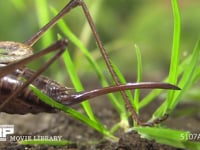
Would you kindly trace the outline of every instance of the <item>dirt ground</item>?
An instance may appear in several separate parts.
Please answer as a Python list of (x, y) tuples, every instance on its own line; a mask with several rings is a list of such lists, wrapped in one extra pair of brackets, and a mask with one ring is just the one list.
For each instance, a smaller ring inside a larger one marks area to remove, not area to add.
[[(124, 133), (123, 131), (118, 131), (115, 136), (119, 137), (119, 142), (114, 142), (104, 139), (101, 134), (90, 128), (79, 121), (76, 120), (61, 112), (55, 114), (51, 114), (43, 113), (36, 115), (30, 115), (32, 114), (24, 115), (10, 115), (3, 113), (0, 114), (1, 119), (0, 124), (15, 124), (15, 135), (61, 135), (63, 139), (74, 141), (75, 143), (68, 146), (62, 147), (44, 146), (25, 146), (17, 145), (17, 143), (11, 142), (0, 142), (0, 149), (12, 150), (19, 149), (17, 150), (26, 149), (50, 150), (57, 149), (67, 149), (74, 150), (78, 149), (85, 150), (91, 150), (95, 149), (100, 150), (138, 150), (136, 149), (145, 150), (176, 150), (178, 149), (165, 145), (159, 144), (154, 141), (147, 140), (142, 138), (135, 132)], [(120, 119), (118, 115), (112, 106), (108, 101), (102, 101), (96, 100), (99, 98), (92, 100), (92, 106), (96, 114), (103, 123), (110, 127)], [(165, 124), (172, 128), (177, 129), (182, 129), (199, 132), (200, 118), (200, 114), (194, 113), (193, 117), (187, 116), (181, 117), (175, 114), (166, 120)], [(142, 114), (143, 119), (147, 119), (152, 111), (155, 110), (154, 105), (153, 105), (143, 111)], [(177, 110), (181, 110), (187, 108), (193, 108), (194, 110), (198, 110), (199, 106), (195, 105), (190, 105), (180, 105)], [(78, 104), (75, 109), (80, 109)]]

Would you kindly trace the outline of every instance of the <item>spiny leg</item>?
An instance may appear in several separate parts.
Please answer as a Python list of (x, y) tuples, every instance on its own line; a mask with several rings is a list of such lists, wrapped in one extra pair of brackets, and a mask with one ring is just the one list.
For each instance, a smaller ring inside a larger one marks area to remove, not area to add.
[[(35, 42), (50, 28), (55, 25), (57, 21), (61, 18), (72, 9), (78, 6), (81, 6), (87, 19), (90, 26), (93, 34), (95, 38), (99, 48), (102, 56), (105, 61), (105, 62), (112, 77), (116, 85), (120, 85), (120, 83), (118, 78), (116, 75), (106, 52), (98, 34), (95, 26), (93, 22), (92, 18), (84, 1), (85, 0), (71, 0), (53, 19), (42, 28), (32, 37), (28, 40), (24, 42), (26, 44), (30, 46), (34, 45)], [(124, 100), (126, 106), (129, 112), (130, 110), (132, 117), (138, 124), (142, 124), (137, 114), (133, 108), (124, 91), (120, 91), (121, 94)]]
[(82, 2), (82, 0), (71, 0), (58, 14), (54, 17), (44, 26), (35, 34), (29, 39), (24, 42), (24, 44), (31, 46), (32, 46), (42, 37), (45, 32), (56, 24), (59, 19), (60, 19), (72, 9), (78, 6), (80, 6), (80, 5)]
[(60, 44), (55, 44), (57, 43), (60, 43), (60, 41), (57, 41), (56, 43), (47, 48), (34, 54), (30, 56), (25, 58), (13, 63), (11, 63), (5, 66), (0, 68), (0, 78), (12, 72), (16, 69), (22, 66), (23, 66), (28, 63), (41, 57), (49, 53), (59, 49), (60, 48)]
[[(6, 106), (12, 99), (19, 95), (20, 92), (22, 91), (34, 80), (52, 64), (64, 51), (67, 45), (67, 41), (65, 40), (60, 40), (58, 41), (44, 50), (40, 52), (43, 52), (43, 55), (46, 51), (48, 53), (52, 51), (53, 50), (58, 50), (58, 52), (49, 60), (42, 66), (40, 67), (36, 73), (23, 84), (21, 88), (18, 89), (14, 92), (5, 100), (4, 101), (0, 106), (0, 112), (4, 107), (8, 107), (10, 106)], [(33, 60), (37, 58), (38, 57), (34, 57), (32, 56), (37, 56), (37, 54), (35, 54), (31, 56), (26, 58), (26, 60), (24, 59), (17, 63), (14, 64), (19, 64), (20, 66), (21, 62), (26, 62), (27, 59), (31, 57)]]
[[(111, 74), (112, 77), (116, 85), (119, 86), (120, 84), (118, 77), (117, 77), (115, 72), (113, 68), (109, 58), (106, 51), (100, 38), (98, 34), (95, 26), (92, 20), (92, 18), (85, 3), (82, 1), (81, 5), (85, 14), (86, 17), (92, 30), (94, 36), (96, 40), (102, 56), (105, 61), (106, 64), (108, 69)], [(126, 107), (131, 114), (132, 119), (136, 121), (136, 123), (140, 125), (141, 123), (142, 125), (142, 123), (139, 118), (139, 117), (132, 106), (126, 95), (124, 91), (120, 91), (120, 92), (125, 103)]]
[[(83, 10), (89, 24), (91, 28), (93, 34), (95, 38), (99, 48), (102, 56), (105, 61), (105, 62), (112, 77), (116, 85), (119, 86), (120, 84), (119, 80), (112, 66), (108, 56), (105, 50), (100, 38), (98, 34), (95, 26), (93, 22), (92, 18), (84, 1), (85, 0), (71, 0), (53, 19), (47, 24), (36, 34), (31, 38), (24, 43), (31, 46), (48, 30), (51, 27), (61, 18), (72, 9), (78, 6), (81, 6)], [(130, 112), (133, 119), (134, 120), (135, 120), (137, 124), (141, 125), (145, 124), (141, 121), (140, 121), (139, 117), (133, 108), (124, 91), (120, 91), (121, 94), (127, 108), (129, 112)]]
[[(87, 19), (93, 34), (96, 40), (98, 46), (100, 50), (102, 56), (113, 79), (116, 85), (119, 86), (120, 84), (118, 77), (117, 77), (115, 72), (113, 68), (109, 58), (105, 49), (98, 33), (97, 32), (97, 31), (91, 16), (86, 5), (83, 0), (79, 0), (79, 4), (81, 5), (85, 15)], [(127, 108), (130, 113), (131, 113), (133, 120), (135, 120), (138, 125), (142, 124), (142, 123), (139, 118), (137, 114), (133, 108), (124, 91), (120, 90), (120, 92)]]
[[(75, 0), (73, 1), (77, 1), (78, 4), (81, 5), (82, 8), (89, 24), (92, 31), (93, 35), (96, 40), (98, 46), (100, 50), (102, 56), (113, 79), (116, 85), (116, 86), (120, 86), (120, 83), (118, 78), (114, 70), (107, 53), (100, 38), (99, 34), (98, 34), (92, 18), (88, 10), (87, 6), (84, 1), (85, 0)], [(139, 125), (145, 126), (150, 124), (149, 123), (143, 122), (140, 119), (138, 115), (132, 106), (128, 98), (123, 90), (119, 90), (125, 103), (125, 105), (128, 110), (131, 114), (132, 119)], [(165, 120), (166, 117), (164, 115), (164, 117), (160, 119), (156, 119), (154, 123), (154, 121), (152, 121), (152, 124), (159, 122), (162, 120)], [(154, 85), (152, 83), (151, 89), (155, 89)], [(174, 89), (171, 87), (169, 87), (165, 89)], [(164, 83), (160, 83), (164, 86), (166, 85)]]

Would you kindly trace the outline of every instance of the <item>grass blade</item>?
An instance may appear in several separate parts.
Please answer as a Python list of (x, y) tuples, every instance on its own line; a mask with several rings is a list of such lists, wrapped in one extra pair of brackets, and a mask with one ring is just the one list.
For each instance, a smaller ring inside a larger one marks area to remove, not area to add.
[(157, 141), (156, 142), (160, 143), (165, 144), (179, 148), (188, 148), (196, 150), (198, 150), (195, 148), (200, 147), (200, 143), (199, 142), (195, 142), (189, 141), (188, 136), (189, 138), (190, 133), (187, 131), (174, 130), (172, 129), (166, 128), (148, 127), (135, 127), (134, 129), (139, 132), (142, 136), (149, 139), (153, 139)]
[(19, 141), (18, 143), (21, 145), (47, 145), (51, 146), (49, 145), (56, 146), (65, 146), (71, 144), (73, 144), (73, 142), (66, 140), (55, 141), (49, 140), (39, 140), (35, 139), (33, 140), (27, 140)]
[[(140, 109), (146, 106), (152, 102), (154, 100), (155, 100), (156, 97), (160, 95), (163, 91), (162, 89), (157, 89), (153, 90), (146, 96), (142, 99), (139, 105)], [(179, 68), (178, 75), (179, 76), (182, 74), (190, 60), (191, 60), (192, 54), (190, 55), (180, 64), (178, 70)], [(167, 78), (163, 80), (163, 82), (167, 82), (168, 80), (168, 78)], [(196, 76), (198, 77), (193, 80), (197, 80), (199, 76)]]
[[(178, 70), (180, 55), (180, 44), (181, 26), (181, 20), (179, 8), (178, 4), (178, 0), (171, 0), (173, 12), (174, 18), (174, 25), (173, 42), (171, 58), (170, 68), (169, 72), (168, 81), (169, 82), (176, 85), (177, 84), (178, 76)], [(170, 104), (170, 100), (173, 98), (175, 91), (171, 90), (168, 92), (167, 101), (166, 100), (167, 104), (168, 105), (164, 105), (166, 106), (163, 110), (162, 114), (159, 115), (164, 115), (167, 109)]]
[[(120, 114), (121, 118), (121, 123), (126, 126), (125, 129), (128, 125), (129, 127), (128, 122), (128, 113), (126, 109), (126, 107), (123, 100), (122, 99), (121, 95), (119, 95), (120, 98), (118, 99), (119, 109)], [(111, 62), (113, 69), (114, 70), (116, 75), (121, 83), (127, 83), (126, 80), (118, 67), (111, 61)], [(129, 99), (133, 99), (132, 95), (130, 91), (125, 91), (125, 92)]]
[[(46, 0), (40, 1), (42, 0), (36, 0), (35, 3), (36, 6), (35, 6), (38, 18), (38, 23), (39, 27), (43, 27), (50, 19), (48, 7), (46, 6), (48, 6), (48, 2)], [(48, 30), (45, 34), (41, 40), (43, 47), (45, 47), (49, 45), (49, 43), (52, 43), (54, 41), (53, 36), (52, 30)]]
[(97, 122), (90, 119), (84, 115), (73, 109), (67, 106), (63, 105), (62, 104), (55, 101), (43, 93), (38, 89), (36, 88), (32, 85), (30, 85), (31, 90), (45, 103), (59, 110), (61, 110), (67, 113), (72, 117), (83, 122), (92, 128), (96, 130), (104, 135), (113, 139), (114, 139), (113, 135), (100, 123)]
[[(172, 4), (174, 19), (174, 25), (173, 42), (171, 58), (170, 68), (169, 75), (169, 82), (176, 85), (177, 84), (178, 74), (178, 70), (180, 55), (180, 40), (181, 26), (181, 22), (180, 13), (178, 5), (178, 1), (177, 0), (172, 0), (172, 2), (171, 0)], [(171, 94), (170, 92), (169, 95)]]
[[(176, 0), (172, 0), (171, 2), (172, 4), (174, 20), (174, 25), (173, 42), (171, 58), (170, 68), (168, 78), (168, 82), (169, 82), (176, 85), (177, 84), (178, 76), (179, 65), (180, 53), (180, 41), (181, 25), (180, 10), (179, 12), (178, 1)], [(175, 92), (176, 91), (171, 90), (168, 92), (167, 99), (157, 110), (154, 114), (155, 117), (158, 118), (163, 117), (166, 112), (170, 104), (172, 99), (173, 99)]]
[[(138, 46), (136, 44), (135, 46), (136, 51), (137, 65), (137, 82), (141, 82), (142, 80), (142, 63), (140, 50)], [(139, 113), (139, 104), (140, 90), (138, 89), (137, 88), (134, 92), (134, 102), (133, 100), (132, 104), (134, 107), (136, 112)]]
[[(77, 91), (83, 91), (84, 89), (78, 76), (74, 68), (75, 68), (72, 61), (68, 50), (65, 51), (63, 56), (67, 71), (69, 74), (71, 80), (74, 86)], [(82, 104), (84, 108), (84, 109), (91, 120), (92, 119), (94, 121), (98, 122), (95, 116), (94, 115), (89, 102), (87, 101), (83, 102)]]
[(168, 112), (171, 112), (175, 107), (180, 100), (180, 98), (183, 94), (187, 92), (187, 91), (193, 83), (192, 81), (191, 83), (191, 78), (194, 78), (194, 73), (196, 69), (199, 57), (200, 51), (200, 41), (198, 41), (193, 51), (192, 57), (189, 63), (185, 69), (185, 70), (181, 79), (179, 85), (182, 89), (181, 91), (176, 93), (172, 101), (169, 102), (172, 102), (168, 104)]
[(155, 111), (154, 116), (156, 117), (160, 116), (163, 112), (163, 110), (166, 106), (167, 104), (167, 113), (171, 113), (174, 109), (179, 101), (181, 100), (181, 96), (185, 93), (187, 92), (187, 91), (193, 83), (191, 79), (194, 79), (194, 73), (196, 69), (199, 56), (200, 52), (200, 41), (198, 41), (193, 51), (192, 56), (190, 59), (190, 61), (185, 69), (182, 77), (180, 81), (179, 86), (181, 87), (181, 91), (175, 93), (174, 96), (175, 97), (172, 97), (170, 101), (166, 101)]
[[(103, 72), (101, 68), (93, 58), (91, 54), (87, 48), (85, 48), (85, 47), (81, 41), (72, 33), (67, 25), (64, 20), (61, 19), (58, 23), (59, 28), (63, 31), (65, 35), (69, 38), (70, 42), (74, 43), (77, 47), (79, 49), (82, 51), (84, 55), (87, 59), (89, 63), (94, 69), (97, 74), (99, 79), (100, 79), (102, 86), (104, 87), (109, 85), (105, 77), (104, 76)], [(121, 111), (121, 107), (118, 101), (120, 101), (113, 95), (115, 94), (108, 94), (108, 95), (116, 110), (119, 112), (121, 119), (123, 118), (123, 115)], [(56, 14), (57, 14), (57, 12), (56, 10), (52, 8), (53, 13)], [(69, 64), (65, 61), (66, 65), (67, 68)], [(83, 105), (85, 105), (84, 103)]]

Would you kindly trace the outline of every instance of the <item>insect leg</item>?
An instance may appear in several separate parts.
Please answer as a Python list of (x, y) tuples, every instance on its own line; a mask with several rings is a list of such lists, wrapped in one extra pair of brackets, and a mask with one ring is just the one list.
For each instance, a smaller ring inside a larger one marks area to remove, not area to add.
[(30, 46), (33, 46), (47, 30), (55, 25), (60, 18), (61, 18), (66, 14), (72, 9), (80, 5), (80, 1), (83, 1), (81, 0), (71, 0), (59, 13), (44, 26), (33, 36), (31, 38), (24, 42), (24, 44), (26, 44)]
[[(47, 24), (42, 28), (41, 28), (39, 32), (37, 33), (31, 38), (24, 43), (30, 46), (32, 46), (47, 30), (51, 27), (63, 16), (72, 9), (78, 6), (81, 6), (87, 19), (92, 31), (97, 43), (103, 58), (104, 59), (109, 71), (110, 72), (112, 77), (115, 82), (115, 83), (118, 87), (120, 84), (119, 80), (115, 73), (108, 56), (101, 41), (99, 36), (97, 32), (94, 24), (90, 14), (84, 0), (71, 0), (53, 19)], [(141, 124), (141, 122), (137, 114), (131, 105), (124, 91), (120, 91), (121, 94), (123, 98), (128, 111), (130, 111), (133, 119), (139, 124)]]
[[(84, 4), (84, 0), (71, 0), (53, 19), (42, 28), (32, 37), (28, 40), (24, 42), (26, 44), (30, 46), (34, 45), (35, 42), (50, 28), (63, 16), (67, 13), (72, 9), (78, 6), (82, 6), (82, 8), (90, 26), (94, 36), (96, 40), (101, 53), (111, 75), (116, 85), (120, 85), (120, 83), (114, 71), (110, 61), (106, 52), (101, 41), (91, 17), (91, 16), (85, 3)], [(124, 100), (126, 106), (129, 111), (131, 112), (132, 116), (133, 119), (140, 124), (140, 121), (138, 116), (134, 109), (132, 107), (124, 91), (120, 91), (121, 94)]]
[[(110, 72), (113, 79), (117, 87), (118, 85), (119, 87), (120, 83), (118, 77), (117, 77), (115, 72), (113, 68), (107, 53), (99, 36), (99, 34), (98, 34), (95, 26), (91, 16), (86, 5), (83, 1), (81, 1), (81, 5), (92, 31), (95, 38), (98, 46), (100, 50), (102, 56), (105, 61), (106, 64), (109, 71)], [(124, 91), (120, 91), (121, 94), (124, 101), (126, 107), (131, 114), (132, 119), (136, 121), (138, 123), (136, 124), (141, 124), (141, 122), (138, 115), (137, 114), (133, 107), (132, 107), (130, 102)]]
[[(64, 51), (67, 45), (67, 41), (65, 40), (60, 40), (58, 41), (44, 50), (40, 52), (48, 51), (47, 52), (54, 50), (59, 50), (54, 56), (41, 67), (38, 70), (34, 75), (23, 84), (21, 88), (18, 89), (9, 96), (0, 106), (0, 112), (3, 107), (6, 107), (6, 103), (7, 104), (14, 98), (22, 91), (36, 78), (46, 69), (48, 68), (48, 66), (52, 64)], [(35, 58), (36, 60), (37, 57), (36, 58), (32, 56), (33, 57), (29, 56), (32, 58)], [(37, 56), (37, 54), (34, 54), (35, 57), (35, 55)], [(22, 62), (25, 60), (21, 60)], [(29, 58), (28, 56), (26, 59)], [(7, 107), (9, 107), (8, 105)]]
[(59, 49), (60, 48), (60, 44), (57, 43), (62, 43), (61, 41), (57, 41), (56, 43), (45, 49), (34, 54), (30, 56), (25, 58), (13, 63), (11, 63), (4, 67), (0, 67), (0, 78), (12, 72), (14, 71), (12, 70), (14, 70), (21, 67), (22, 65), (23, 67), (25, 63), (26, 64), (34, 60), (38, 59), (38, 58), (43, 56), (51, 52)]

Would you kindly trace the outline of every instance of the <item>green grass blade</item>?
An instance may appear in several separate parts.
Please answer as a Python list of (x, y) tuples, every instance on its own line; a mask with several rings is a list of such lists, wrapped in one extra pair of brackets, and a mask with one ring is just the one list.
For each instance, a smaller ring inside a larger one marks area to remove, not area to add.
[[(141, 82), (142, 80), (142, 63), (140, 50), (138, 46), (136, 44), (135, 46), (136, 51), (137, 65), (137, 82)], [(134, 107), (136, 112), (139, 113), (139, 104), (140, 94), (140, 90), (138, 89), (137, 88), (134, 92), (134, 102), (133, 100), (132, 104)]]
[(154, 100), (156, 99), (156, 97), (160, 95), (163, 91), (162, 89), (155, 89), (157, 90), (153, 90), (140, 101), (139, 105), (139, 109), (141, 109), (149, 104)]
[[(128, 124), (128, 114), (123, 100), (122, 99), (121, 95), (119, 95), (120, 98), (118, 99), (119, 109), (120, 109), (119, 111), (122, 118), (120, 118), (124, 121), (122, 122), (127, 122)], [(112, 66), (114, 71), (115, 71), (116, 75), (121, 83), (127, 83), (126, 80), (118, 67), (111, 61)], [(127, 91), (125, 92), (129, 99), (133, 99), (132, 95), (130, 91)]]
[(181, 79), (179, 85), (182, 89), (180, 92), (176, 92), (174, 97), (172, 101), (171, 100), (169, 104), (168, 102), (168, 110), (166, 111), (170, 112), (172, 111), (180, 100), (180, 98), (183, 94), (187, 92), (187, 91), (191, 86), (194, 83), (190, 81), (192, 80), (190, 79), (193, 79), (194, 75), (194, 73), (196, 69), (198, 62), (200, 51), (200, 41), (198, 41), (193, 51), (192, 57), (189, 63), (185, 69), (185, 70)]
[[(67, 71), (69, 74), (71, 80), (74, 86), (77, 91), (83, 91), (84, 89), (78, 76), (74, 68), (75, 68), (72, 61), (68, 50), (65, 51), (63, 56)], [(82, 104), (84, 108), (84, 109), (91, 120), (92, 119), (93, 121), (97, 121), (96, 117), (94, 115), (89, 102), (87, 101), (83, 102)]]
[(194, 73), (196, 69), (199, 56), (200, 50), (200, 41), (198, 41), (193, 51), (192, 56), (190, 59), (190, 61), (185, 69), (182, 77), (180, 81), (179, 85), (181, 89), (181, 91), (175, 93), (174, 96), (175, 97), (172, 97), (170, 101), (166, 101), (158, 108), (154, 114), (155, 118), (160, 117), (160, 116), (163, 112), (163, 109), (168, 105), (167, 109), (167, 113), (171, 113), (176, 106), (177, 104), (180, 100), (182, 95), (187, 92), (187, 91), (193, 83), (194, 82), (191, 82), (194, 77)]
[[(176, 0), (171, 0), (172, 4), (174, 20), (174, 25), (173, 42), (171, 58), (170, 68), (169, 72), (168, 81), (169, 82), (176, 85), (177, 84), (178, 76), (179, 65), (180, 53), (180, 41), (181, 25), (180, 10), (179, 12), (178, 1)], [(173, 99), (175, 92), (176, 91), (171, 90), (168, 92), (167, 99), (157, 110), (154, 114), (157, 117), (162, 117), (166, 112), (170, 104), (172, 99)]]
[[(174, 26), (173, 41), (172, 52), (171, 56), (171, 60), (169, 74), (168, 82), (169, 82), (176, 85), (178, 80), (178, 69), (180, 57), (180, 44), (181, 26), (181, 20), (179, 8), (178, 4), (178, 0), (171, 0), (172, 4), (173, 13), (174, 19)], [(166, 103), (167, 102), (165, 106), (166, 106), (163, 110), (162, 114), (160, 115), (164, 115), (167, 109), (171, 102), (170, 102), (173, 97), (175, 93), (175, 91), (171, 90), (168, 93), (167, 99)]]
[[(66, 67), (67, 70), (77, 91), (83, 91), (83, 87), (77, 74), (76, 75), (76, 71), (73, 69), (75, 68), (70, 57), (68, 52), (65, 52), (63, 56)], [(89, 53), (85, 47), (83, 45), (80, 40), (78, 40), (74, 34), (68, 28), (63, 20), (60, 20), (58, 23), (58, 25), (62, 30), (68, 37), (71, 43), (72, 41), (77, 47), (86, 52), (86, 55), (89, 57), (91, 57)], [(91, 107), (89, 103), (89, 102), (86, 101), (82, 103), (82, 105), (87, 114), (90, 118), (90, 119), (95, 120), (97, 121), (95, 116), (94, 115)], [(55, 14), (59, 13), (54, 9), (52, 7), (52, 9), (54, 13)], [(92, 59), (90, 59), (90, 63), (92, 63)], [(95, 64), (95, 68), (98, 68), (97, 64), (96, 66)]]
[(160, 143), (165, 144), (179, 148), (186, 148), (191, 147), (189, 148), (195, 149), (196, 147), (200, 147), (200, 143), (198, 142), (194, 142), (188, 141), (188, 137), (190, 133), (187, 131), (183, 131), (166, 128), (148, 127), (135, 127), (134, 129), (139, 132), (142, 136), (149, 139), (153, 139)]
[[(164, 90), (160, 89), (157, 90), (156, 88), (155, 90), (153, 90), (146, 96), (142, 99), (139, 105), (139, 107), (140, 109), (146, 106), (152, 102), (152, 101), (156, 99), (156, 97), (160, 95)], [(192, 56), (192, 54), (190, 55), (185, 59), (183, 61), (179, 66), (178, 76), (180, 76), (182, 74), (190, 60)], [(167, 82), (168, 80), (168, 78), (167, 78), (163, 80), (163, 82)]]
[(111, 138), (115, 138), (113, 136), (102, 124), (92, 120), (87, 117), (79, 112), (69, 107), (55, 101), (46, 95), (42, 93), (39, 89), (35, 88), (33, 85), (30, 85), (31, 90), (45, 103), (59, 110), (61, 110), (65, 112), (66, 113), (67, 113), (72, 117), (83, 122), (92, 128), (96, 130), (106, 136)]
[[(126, 91), (126, 94), (131, 102), (133, 106), (137, 113), (139, 110), (139, 100), (140, 90), (135, 89), (134, 100), (132, 94), (130, 91)], [(138, 48), (136, 44), (135, 46), (136, 50), (136, 54), (138, 65), (138, 73), (137, 82), (141, 82), (142, 78), (142, 67), (141, 56), (139, 48)], [(127, 83), (127, 82), (123, 75), (117, 66), (112, 62), (111, 61), (114, 70), (118, 78), (121, 83)], [(122, 114), (126, 114), (126, 120), (128, 120), (127, 111), (125, 110), (126, 108), (122, 99), (119, 101), (121, 106), (121, 110), (124, 110), (120, 112), (124, 113)]]
[[(46, 6), (48, 6), (48, 2), (45, 0), (35, 0), (35, 6), (38, 18), (38, 23), (39, 27), (43, 27), (47, 22), (49, 22), (50, 19), (48, 7)], [(42, 39), (41, 40), (43, 47), (46, 47), (47, 46), (54, 41), (52, 30), (48, 30), (44, 35)]]
[[(81, 50), (87, 59), (89, 63), (94, 69), (97, 74), (99, 79), (100, 79), (102, 86), (104, 86), (104, 87), (109, 85), (106, 79), (103, 74), (103, 72), (100, 67), (97, 63), (93, 58), (91, 54), (87, 48), (85, 48), (85, 47), (81, 41), (72, 33), (67, 25), (64, 20), (60, 20), (58, 23), (59, 28), (63, 31), (65, 35), (69, 38), (70, 42), (74, 43), (77, 47), (78, 48)], [(113, 95), (115, 94), (108, 94), (109, 97), (114, 106), (119, 113), (120, 115), (121, 113), (121, 107), (119, 103), (118, 104), (118, 99)], [(52, 8), (53, 13), (56, 14), (57, 14), (57, 12), (56, 10)], [(68, 64), (65, 65), (68, 66)]]
[[(172, 52), (171, 56), (171, 60), (169, 74), (169, 82), (176, 85), (177, 84), (178, 76), (178, 70), (180, 55), (180, 40), (181, 26), (181, 22), (180, 13), (178, 5), (178, 1), (177, 0), (173, 0), (172, 1), (171, 0), (172, 4), (174, 19), (174, 26), (173, 41)], [(170, 93), (171, 95), (171, 92)]]
[(200, 148), (200, 142), (184, 141), (186, 142), (183, 141), (183, 144), (186, 146), (184, 147), (190, 150), (199, 150)]
[(34, 139), (32, 140), (27, 140), (19, 141), (18, 143), (21, 145), (47, 145), (51, 146), (49, 145), (56, 146), (65, 146), (71, 144), (73, 144), (73, 142), (66, 140), (55, 141), (49, 140), (40, 140)]

